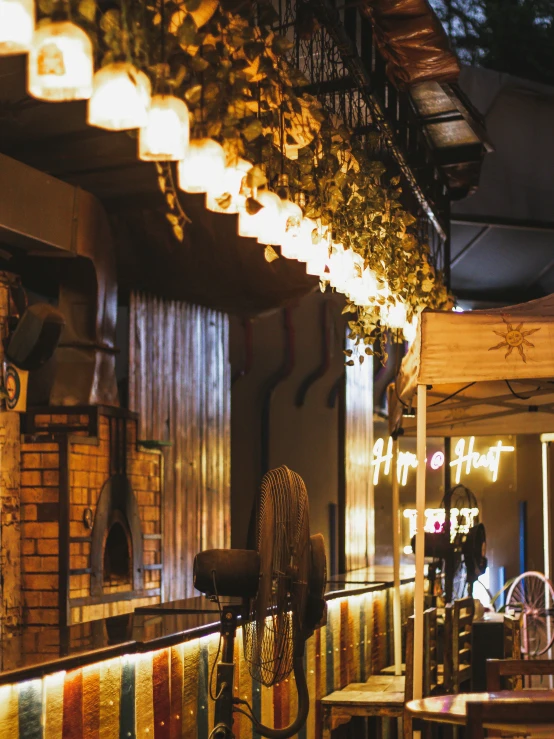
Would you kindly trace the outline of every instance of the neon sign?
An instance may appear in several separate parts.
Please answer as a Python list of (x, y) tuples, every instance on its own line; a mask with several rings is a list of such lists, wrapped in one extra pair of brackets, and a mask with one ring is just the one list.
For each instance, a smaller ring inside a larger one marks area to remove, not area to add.
[[(468, 533), (479, 513), (479, 509), (474, 507), (472, 508), (452, 508), (450, 511), (450, 521), (451, 541), (454, 539), (457, 533)], [(429, 508), (425, 510), (425, 520), (424, 531), (431, 533), (438, 533), (442, 531), (445, 523), (445, 510), (442, 508), (433, 509)], [(411, 541), (417, 530), (417, 509), (406, 508), (403, 514), (408, 521), (409, 529), (409, 541)], [(411, 545), (404, 546), (404, 553), (409, 554), (413, 553)]]
[(465, 462), (465, 473), (468, 474), (473, 469), (483, 468), (488, 469), (491, 473), (493, 483), (497, 480), (501, 453), (514, 452), (515, 446), (504, 446), (500, 440), (496, 445), (490, 447), (486, 454), (480, 454), (474, 451), (474, 447), (475, 437), (471, 436), (469, 440), (467, 455), (465, 452), (465, 439), (460, 439), (456, 445), (455, 450), (456, 458), (449, 464), (456, 469), (456, 485), (460, 482), (463, 467)]
[[(474, 469), (485, 469), (490, 472), (492, 482), (496, 482), (498, 478), (501, 454), (515, 451), (515, 446), (508, 446), (499, 441), (484, 453), (475, 451), (475, 437), (471, 436), (468, 440), (464, 438), (460, 439), (455, 446), (454, 453), (450, 466), (455, 469), (455, 484), (460, 483), (462, 474), (469, 475)], [(392, 455), (393, 442), (390, 436), (385, 448), (385, 438), (379, 438), (374, 442), (372, 463), (373, 469), (373, 484), (378, 485), (382, 471), (387, 477), (391, 472), (393, 453)], [(397, 461), (397, 478), (400, 485), (404, 487), (407, 483), (409, 471), (417, 468), (417, 457), (413, 452), (399, 451)], [(445, 456), (442, 451), (437, 451), (426, 461), (434, 472), (445, 465)]]

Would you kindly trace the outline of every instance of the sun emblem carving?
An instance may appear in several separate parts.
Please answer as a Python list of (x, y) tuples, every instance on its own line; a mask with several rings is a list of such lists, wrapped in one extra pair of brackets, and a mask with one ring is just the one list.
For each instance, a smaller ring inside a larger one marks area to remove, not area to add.
[(505, 358), (510, 356), (514, 349), (517, 349), (524, 363), (526, 363), (527, 359), (525, 353), (525, 347), (534, 347), (534, 344), (528, 341), (526, 337), (539, 331), (541, 327), (537, 328), (523, 330), (523, 322), (515, 326), (506, 320), (505, 316), (501, 316), (506, 326), (505, 332), (493, 329), (494, 333), (503, 338), (503, 341), (494, 346), (489, 348), (489, 351), (507, 347)]

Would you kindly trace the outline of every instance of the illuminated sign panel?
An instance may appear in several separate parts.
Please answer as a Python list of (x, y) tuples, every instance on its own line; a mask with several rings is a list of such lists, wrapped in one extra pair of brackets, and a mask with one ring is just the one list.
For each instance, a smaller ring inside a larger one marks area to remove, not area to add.
[[(457, 533), (468, 533), (479, 513), (479, 509), (474, 507), (472, 508), (452, 508), (450, 511), (450, 522), (451, 540), (453, 540)], [(425, 510), (425, 520), (424, 531), (431, 533), (437, 533), (443, 530), (445, 519), (445, 512), (444, 508), (429, 508)], [(417, 530), (417, 510), (412, 508), (406, 508), (403, 514), (408, 521), (409, 529), (409, 537), (408, 541), (411, 541)], [(411, 544), (404, 546), (404, 553), (409, 554), (413, 553)]]
[[(475, 451), (475, 436), (468, 439), (462, 438), (456, 444), (450, 465), (455, 471), (455, 480), (456, 484), (460, 483), (462, 474), (469, 475), (473, 470), (484, 469), (490, 472), (492, 482), (497, 482), (501, 456), (506, 453), (510, 453), (516, 450), (514, 446), (505, 445), (500, 441), (486, 449), (484, 453)], [(378, 485), (382, 471), (387, 477), (391, 471), (393, 438), (389, 437), (386, 447), (384, 438), (379, 438), (374, 442), (372, 463), (373, 469), (373, 484)], [(397, 462), (397, 476), (399, 484), (404, 487), (407, 483), (409, 471), (417, 468), (417, 458), (414, 453), (399, 451)], [(445, 457), (443, 451), (437, 451), (426, 461), (432, 470), (439, 470), (445, 463)]]

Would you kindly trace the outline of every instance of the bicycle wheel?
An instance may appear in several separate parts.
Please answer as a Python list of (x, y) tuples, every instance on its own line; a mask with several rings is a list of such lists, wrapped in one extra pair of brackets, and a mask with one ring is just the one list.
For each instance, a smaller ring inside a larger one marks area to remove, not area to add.
[(522, 624), (522, 651), (530, 656), (538, 656), (544, 654), (552, 645), (554, 637), (551, 633), (549, 621), (554, 600), (554, 589), (551, 583), (542, 573), (531, 571), (519, 575), (513, 582), (508, 591), (506, 602), (506, 607), (523, 615)]

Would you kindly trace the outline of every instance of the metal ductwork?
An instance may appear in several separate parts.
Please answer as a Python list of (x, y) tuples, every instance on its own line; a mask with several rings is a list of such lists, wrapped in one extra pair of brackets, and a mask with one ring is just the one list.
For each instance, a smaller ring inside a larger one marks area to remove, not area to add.
[(115, 251), (107, 215), (99, 201), (89, 193), (42, 173), (4, 155), (0, 156), (0, 243), (15, 253), (23, 251), (29, 257), (63, 258), (60, 268), (58, 309), (63, 313), (66, 323), (54, 359), (53, 377), (49, 392), (50, 405), (119, 405), (115, 369), (115, 332), (117, 312), (117, 291)]

